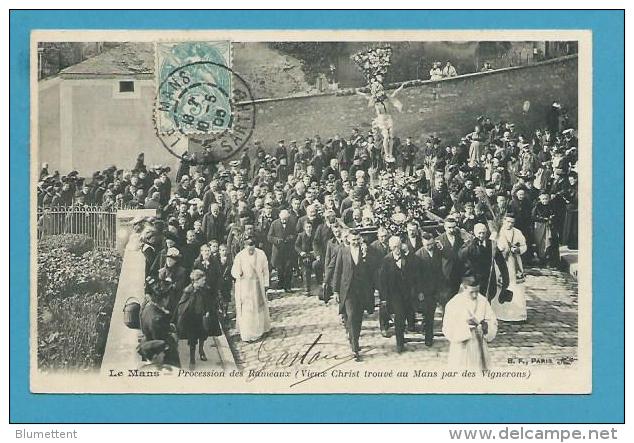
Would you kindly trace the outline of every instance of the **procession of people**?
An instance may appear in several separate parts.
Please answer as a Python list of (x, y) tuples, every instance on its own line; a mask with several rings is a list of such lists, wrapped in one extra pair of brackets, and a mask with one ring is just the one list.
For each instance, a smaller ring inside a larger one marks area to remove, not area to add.
[[(222, 334), (234, 321), (242, 341), (255, 342), (272, 330), (267, 295), (273, 290), (290, 295), (299, 286), (306, 297), (317, 297), (321, 303), (336, 303), (355, 359), (362, 360), (360, 333), (364, 317), (378, 308), (381, 334), (388, 339), (393, 325), (397, 353), (407, 351), (406, 332), (423, 334), (426, 346), (434, 346), (434, 315), (439, 309), (443, 316), (442, 334), (450, 341), (450, 361), (453, 366), (487, 367), (486, 343), (495, 337), (498, 321), (522, 322), (528, 320), (524, 287), (526, 266), (558, 267), (560, 245), (577, 248), (577, 141), (574, 129), (550, 124), (529, 134), (516, 133), (514, 124), (481, 116), (474, 123), (474, 129), (455, 142), (429, 136), (421, 147), (414, 144), (415, 137), (395, 138), (392, 126), (378, 125), (365, 134), (355, 127), (349, 136), (334, 133), (331, 138), (309, 137), (301, 143), (280, 139), (276, 147), (267, 147), (258, 141), (230, 163), (209, 161), (210, 150), (184, 156), (174, 176), (169, 167), (147, 165), (141, 153), (130, 170), (110, 167), (83, 179), (76, 170), (62, 176), (43, 165), (38, 186), (38, 204), (41, 208), (98, 206), (104, 208), (155, 208), (157, 216), (135, 219), (125, 260), (143, 261), (146, 296), (141, 309), (141, 327), (148, 349), (158, 350), (164, 362), (180, 367), (175, 338), (188, 341), (191, 367), (205, 359), (205, 339)], [(385, 216), (385, 195), (393, 192), (401, 197)]]

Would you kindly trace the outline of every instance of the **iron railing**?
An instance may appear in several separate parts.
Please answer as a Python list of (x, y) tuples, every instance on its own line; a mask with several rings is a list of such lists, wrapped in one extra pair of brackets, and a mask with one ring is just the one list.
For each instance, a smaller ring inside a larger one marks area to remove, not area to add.
[(116, 208), (107, 209), (97, 206), (80, 206), (76, 205), (68, 207), (38, 207), (37, 212), (37, 234), (38, 240), (46, 236), (64, 234), (84, 234), (93, 239), (96, 248), (105, 249), (114, 249), (116, 245)]

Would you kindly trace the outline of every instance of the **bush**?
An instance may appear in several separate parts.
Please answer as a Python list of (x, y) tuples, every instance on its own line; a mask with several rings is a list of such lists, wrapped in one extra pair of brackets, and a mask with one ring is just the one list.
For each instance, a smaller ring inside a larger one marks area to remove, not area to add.
[(85, 234), (60, 234), (58, 235), (52, 235), (44, 237), (38, 242), (38, 249), (41, 251), (49, 251), (61, 248), (68, 252), (78, 256), (80, 256), (85, 253), (94, 249), (94, 240)]
[(45, 301), (55, 298), (98, 292), (115, 292), (121, 265), (121, 259), (116, 251), (104, 250), (91, 250), (79, 256), (69, 253), (65, 248), (56, 248), (47, 251), (40, 249), (38, 253), (38, 300)]
[[(98, 367), (101, 363), (106, 340), (121, 267), (121, 258), (116, 251), (106, 250), (95, 250), (85, 236), (66, 235), (48, 237), (40, 243), (38, 255), (38, 360), (40, 368), (70, 368), (85, 369)], [(83, 250), (83, 254), (75, 254)]]
[(92, 369), (100, 367), (105, 347), (110, 318), (114, 301), (114, 294), (105, 292), (90, 294), (84, 294), (51, 300), (47, 305), (38, 306), (38, 360), (40, 369)]

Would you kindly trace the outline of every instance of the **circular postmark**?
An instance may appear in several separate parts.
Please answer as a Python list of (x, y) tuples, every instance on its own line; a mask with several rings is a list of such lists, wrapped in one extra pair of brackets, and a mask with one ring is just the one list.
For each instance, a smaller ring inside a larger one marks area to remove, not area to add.
[(243, 149), (251, 138), (255, 127), (256, 111), (252, 92), (247, 82), (231, 68), (215, 62), (207, 61), (198, 61), (181, 66), (170, 72), (159, 84), (154, 106), (153, 121), (155, 132), (163, 147), (173, 155), (182, 160), (184, 156), (176, 152), (177, 147), (185, 140), (201, 147), (202, 154), (194, 154), (196, 164), (202, 164), (221, 161), (230, 158)]

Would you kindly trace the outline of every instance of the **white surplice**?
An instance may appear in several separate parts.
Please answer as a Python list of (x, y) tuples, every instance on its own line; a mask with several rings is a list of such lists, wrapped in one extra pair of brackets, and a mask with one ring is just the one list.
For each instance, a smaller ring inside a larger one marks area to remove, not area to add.
[[(513, 294), (511, 302), (499, 303), (499, 292), (492, 301), (491, 305), (498, 319), (504, 321), (523, 321), (527, 319), (527, 312), (524, 283), (517, 280), (518, 272), (523, 273), (523, 267), (521, 255), (525, 253), (527, 249), (526, 239), (520, 230), (515, 227), (509, 230), (505, 229), (500, 230), (497, 239), (497, 246), (505, 258), (509, 276), (509, 284), (508, 288)], [(510, 251), (511, 245), (519, 245), (520, 254), (512, 254)]]
[(141, 303), (145, 297), (145, 257), (142, 250), (143, 244), (140, 239), (140, 235), (132, 231), (126, 244), (119, 281), (125, 284), (121, 287), (125, 287), (130, 297), (134, 297)]
[(231, 272), (235, 280), (236, 326), (243, 341), (249, 341), (256, 340), (271, 329), (271, 324), (265, 288), (269, 286), (269, 273), (267, 257), (263, 251), (256, 248), (253, 254), (249, 254), (247, 249), (244, 249), (237, 254), (234, 260)]
[[(497, 319), (486, 297), (480, 294), (474, 300), (468, 293), (460, 292), (446, 304), (443, 322), (442, 331), (444, 335), (450, 342), (448, 361), (448, 367), (456, 370), (469, 369), (481, 370), (489, 368), (489, 357), (487, 343), (494, 339), (497, 333)], [(483, 335), (481, 326), (470, 326), (469, 317), (474, 317), (479, 324), (484, 320), (489, 324), (487, 334)]]

